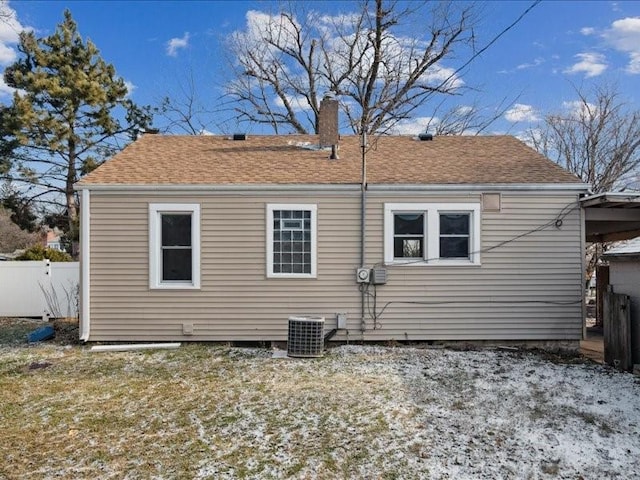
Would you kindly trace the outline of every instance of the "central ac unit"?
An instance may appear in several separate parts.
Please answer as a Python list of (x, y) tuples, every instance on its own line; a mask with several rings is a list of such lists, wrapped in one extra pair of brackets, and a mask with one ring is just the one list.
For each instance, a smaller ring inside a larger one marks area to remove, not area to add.
[(293, 357), (322, 357), (324, 346), (324, 317), (304, 316), (291, 316), (288, 320), (288, 332), (287, 355)]

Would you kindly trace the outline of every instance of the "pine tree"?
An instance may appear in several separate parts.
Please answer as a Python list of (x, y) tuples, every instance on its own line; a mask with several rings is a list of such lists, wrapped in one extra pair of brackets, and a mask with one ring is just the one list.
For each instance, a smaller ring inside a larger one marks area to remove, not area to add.
[[(16, 89), (11, 106), (2, 111), (2, 145), (17, 146), (10, 158), (10, 167), (4, 177), (14, 182), (28, 184), (32, 197), (61, 207), (66, 213), (69, 231), (76, 230), (79, 209), (73, 185), (83, 175), (89, 172), (127, 143), (139, 129), (145, 128), (151, 121), (150, 108), (140, 108), (127, 98), (128, 90), (124, 80), (116, 75), (115, 68), (102, 59), (96, 46), (89, 40), (83, 40), (68, 9), (52, 36), (37, 38), (33, 31), (21, 33), (19, 45), (20, 58), (6, 69), (4, 76), (6, 84)], [(6, 170), (7, 155), (3, 155)]]

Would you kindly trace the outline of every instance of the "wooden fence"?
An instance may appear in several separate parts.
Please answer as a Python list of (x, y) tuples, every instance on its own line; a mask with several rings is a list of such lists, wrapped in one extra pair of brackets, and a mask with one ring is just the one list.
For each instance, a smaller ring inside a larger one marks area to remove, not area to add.
[(633, 365), (632, 360), (631, 335), (631, 303), (628, 295), (614, 293), (611, 291), (606, 291), (603, 296), (604, 342), (604, 359), (607, 364), (626, 371), (631, 369)]

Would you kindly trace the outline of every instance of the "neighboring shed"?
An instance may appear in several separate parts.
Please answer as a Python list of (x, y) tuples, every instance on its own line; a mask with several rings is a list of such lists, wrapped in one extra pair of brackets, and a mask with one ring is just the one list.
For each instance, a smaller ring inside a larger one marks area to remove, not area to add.
[[(272, 341), (287, 340), (287, 318), (299, 315), (325, 316), (327, 329), (336, 327), (338, 314), (347, 321), (334, 340), (532, 340), (577, 342), (582, 337), (584, 223), (578, 199), (588, 188), (575, 177), (511, 136), (476, 136), (436, 137), (426, 142), (414, 137), (371, 137), (366, 151), (366, 189), (362, 189), (363, 155), (359, 136), (345, 136), (335, 140), (338, 148), (320, 148), (318, 137), (297, 135), (232, 137), (145, 135), (76, 184), (82, 198), (81, 231), (83, 286), (81, 329), (82, 340), (108, 341), (163, 340), (199, 341), (234, 340)], [(356, 279), (357, 268), (381, 267), (367, 284)]]
[(631, 302), (631, 335), (632, 359), (634, 364), (640, 364), (640, 236), (624, 244), (614, 247), (601, 257), (609, 262), (609, 283), (614, 293), (629, 295)]

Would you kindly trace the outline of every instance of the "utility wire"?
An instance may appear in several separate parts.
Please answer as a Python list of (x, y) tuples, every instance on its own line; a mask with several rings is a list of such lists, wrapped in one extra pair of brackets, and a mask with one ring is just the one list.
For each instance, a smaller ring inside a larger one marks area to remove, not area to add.
[[(574, 301), (528, 300), (515, 300), (511, 301), (491, 300), (446, 300), (442, 301), (438, 300), (428, 301), (390, 301), (384, 304), (380, 312), (377, 312), (377, 293), (376, 286), (373, 285), (373, 294), (369, 292), (370, 284), (361, 284), (361, 290), (365, 293), (367, 300), (367, 312), (374, 322), (374, 330), (381, 328), (380, 318), (386, 309), (393, 304), (422, 305), (447, 305), (456, 304), (491, 305), (517, 305), (536, 304), (562, 306), (568, 306), (582, 303), (582, 300)], [(524, 237), (543, 230), (553, 226), (558, 229), (562, 227), (564, 220), (568, 215), (579, 207), (579, 201), (566, 204), (553, 219), (525, 232), (486, 248), (471, 252), (470, 255), (488, 252), (497, 249)], [(401, 265), (406, 265), (414, 263), (423, 263), (440, 258), (433, 258), (421, 259), (404, 263)], [(373, 267), (384, 265), (384, 262), (379, 262)], [(373, 311), (370, 302), (373, 297)]]
[[(532, 234), (546, 229), (553, 226), (558, 229), (561, 228), (567, 215), (568, 215), (579, 207), (579, 201), (572, 202), (564, 206), (554, 219), (549, 221), (534, 228), (491, 246), (472, 251), (469, 252), (469, 256), (482, 253), (486, 253), (501, 247)], [(440, 257), (430, 257), (426, 258), (421, 258), (414, 260), (400, 263), (403, 265), (409, 265), (417, 263), (427, 263), (431, 261), (440, 260)], [(373, 265), (373, 267), (384, 266), (386, 262), (382, 261)]]

